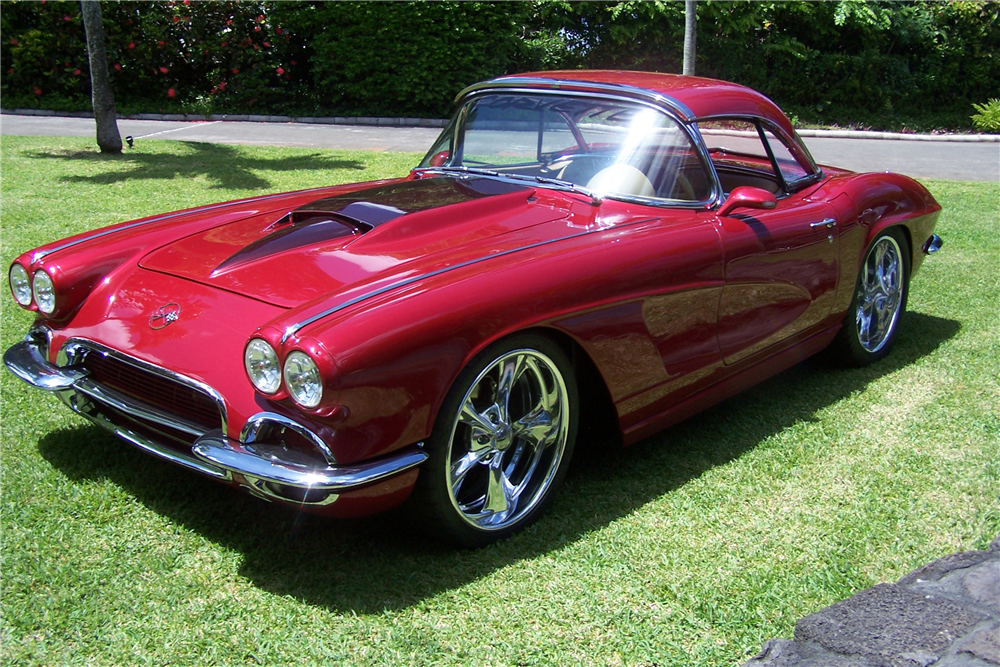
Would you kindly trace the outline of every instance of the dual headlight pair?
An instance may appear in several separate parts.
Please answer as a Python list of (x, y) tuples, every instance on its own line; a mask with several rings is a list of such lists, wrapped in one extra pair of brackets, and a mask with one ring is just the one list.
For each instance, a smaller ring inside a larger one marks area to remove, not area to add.
[(15, 263), (10, 267), (9, 280), (14, 299), (23, 307), (29, 307), (33, 301), (37, 304), (38, 310), (45, 314), (52, 314), (55, 310), (56, 303), (54, 287), (51, 277), (45, 271), (40, 269), (35, 272), (33, 278), (29, 278), (27, 270), (19, 263)]
[(294, 401), (302, 407), (312, 409), (319, 405), (322, 399), (323, 385), (319, 369), (311, 357), (300, 351), (294, 351), (289, 354), (282, 368), (277, 354), (270, 344), (259, 338), (254, 338), (248, 344), (245, 350), (244, 359), (246, 371), (255, 388), (266, 395), (273, 395), (279, 390), (283, 377), (286, 388)]

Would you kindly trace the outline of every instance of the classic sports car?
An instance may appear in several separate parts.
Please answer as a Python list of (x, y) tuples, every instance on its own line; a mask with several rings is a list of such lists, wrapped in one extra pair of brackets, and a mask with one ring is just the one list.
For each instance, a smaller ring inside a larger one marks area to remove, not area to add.
[(410, 501), (446, 537), (461, 545), (484, 545), (528, 525), (548, 506), (570, 462), (581, 420), (607, 414), (628, 445), (827, 348), (848, 364), (867, 364), (889, 352), (905, 309), (910, 276), (942, 242), (932, 231), (941, 208), (927, 190), (911, 179), (890, 173), (857, 174), (816, 164), (782, 112), (768, 98), (739, 85), (701, 78), (634, 72), (564, 71), (508, 76), (472, 86), (459, 95), (456, 114), (419, 166), (405, 178), (263, 196), (126, 222), (51, 243), (18, 256), (8, 272), (13, 297), (38, 317), (25, 339), (5, 352), (5, 365), (30, 385), (56, 393), (69, 407), (145, 451), (267, 499), (334, 515), (363, 515)]

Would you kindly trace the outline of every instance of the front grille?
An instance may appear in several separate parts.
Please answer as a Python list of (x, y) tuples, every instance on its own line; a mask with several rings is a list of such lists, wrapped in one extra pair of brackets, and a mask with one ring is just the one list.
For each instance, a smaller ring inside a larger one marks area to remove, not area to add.
[(91, 380), (123, 394), (134, 398), (197, 425), (204, 426), (206, 431), (220, 428), (221, 422), (220, 410), (215, 400), (203, 391), (150, 371), (143, 369), (110, 355), (91, 350), (83, 359), (82, 366), (89, 372)]

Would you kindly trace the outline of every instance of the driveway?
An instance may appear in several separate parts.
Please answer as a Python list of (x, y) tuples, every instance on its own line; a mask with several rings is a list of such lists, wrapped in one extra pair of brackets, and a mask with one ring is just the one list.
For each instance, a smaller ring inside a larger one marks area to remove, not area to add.
[[(434, 128), (262, 122), (118, 120), (121, 136), (132, 136), (134, 140), (159, 139), (237, 144), (299, 146), (332, 149), (358, 149), (424, 153), (441, 130)], [(818, 162), (860, 171), (892, 171), (920, 178), (1000, 182), (1000, 143), (821, 137), (809, 137), (804, 140)], [(0, 135), (10, 135), (95, 137), (95, 122), (88, 118), (19, 116), (5, 114), (0, 117)]]

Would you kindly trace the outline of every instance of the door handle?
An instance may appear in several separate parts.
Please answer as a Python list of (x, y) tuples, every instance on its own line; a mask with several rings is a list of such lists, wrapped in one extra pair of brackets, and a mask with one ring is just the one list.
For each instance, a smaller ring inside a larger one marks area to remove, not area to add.
[(836, 225), (836, 219), (832, 218), (826, 218), (821, 221), (813, 222), (809, 224), (811, 228), (825, 227), (829, 229), (833, 229)]

